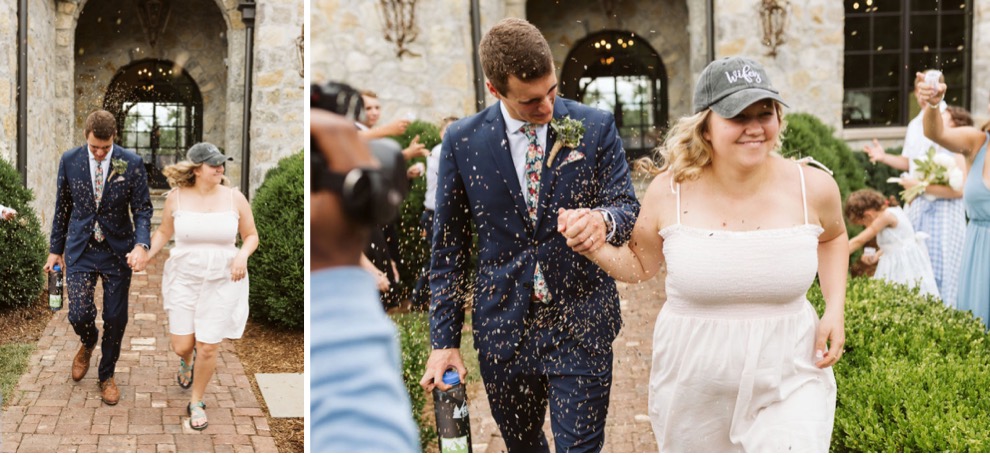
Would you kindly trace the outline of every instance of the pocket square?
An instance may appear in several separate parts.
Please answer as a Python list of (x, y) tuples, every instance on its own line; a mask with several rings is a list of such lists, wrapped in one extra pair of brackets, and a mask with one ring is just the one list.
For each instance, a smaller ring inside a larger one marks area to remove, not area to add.
[(117, 182), (123, 181), (125, 180), (124, 176), (119, 176), (114, 180), (112, 181)]
[(560, 165), (562, 167), (568, 164), (581, 160), (585, 158), (584, 154), (576, 150), (571, 150), (565, 159)]

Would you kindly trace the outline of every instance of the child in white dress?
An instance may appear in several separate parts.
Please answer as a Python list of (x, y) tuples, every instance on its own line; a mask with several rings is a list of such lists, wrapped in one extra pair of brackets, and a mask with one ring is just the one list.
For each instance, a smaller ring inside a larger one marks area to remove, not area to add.
[(864, 189), (852, 193), (846, 198), (845, 215), (851, 223), (866, 227), (861, 233), (850, 240), (849, 245), (850, 254), (859, 249), (867, 242), (876, 237), (880, 249), (875, 259), (864, 258), (865, 261), (878, 261), (874, 278), (918, 287), (921, 292), (938, 298), (939, 294), (929, 256), (922, 239), (924, 234), (915, 232), (905, 212), (899, 207), (888, 207), (888, 202), (881, 193), (870, 189)]

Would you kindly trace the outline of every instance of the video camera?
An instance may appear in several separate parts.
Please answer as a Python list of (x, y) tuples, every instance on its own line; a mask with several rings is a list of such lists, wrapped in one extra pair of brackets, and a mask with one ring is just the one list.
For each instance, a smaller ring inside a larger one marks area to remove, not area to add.
[[(380, 164), (379, 168), (355, 168), (345, 174), (333, 173), (311, 134), (311, 191), (329, 190), (340, 194), (345, 211), (352, 220), (365, 224), (374, 225), (390, 223), (398, 217), (400, 205), (408, 193), (409, 188), (401, 146), (393, 139), (377, 139), (368, 142), (370, 151)], [(322, 109), (338, 114), (352, 121), (364, 121), (365, 117), (363, 99), (359, 92), (344, 83), (328, 82), (322, 85), (311, 84), (310, 109)]]

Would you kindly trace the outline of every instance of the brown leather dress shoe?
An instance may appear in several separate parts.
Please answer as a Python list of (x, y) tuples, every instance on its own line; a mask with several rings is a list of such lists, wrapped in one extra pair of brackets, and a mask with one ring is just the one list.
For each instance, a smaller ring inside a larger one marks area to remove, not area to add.
[(87, 374), (90, 364), (90, 360), (93, 353), (93, 348), (86, 348), (83, 344), (77, 353), (73, 361), (71, 376), (74, 381), (79, 381)]
[(112, 377), (104, 381), (99, 382), (102, 395), (102, 401), (109, 405), (114, 405), (118, 403), (120, 395), (119, 390), (115, 384), (114, 378)]

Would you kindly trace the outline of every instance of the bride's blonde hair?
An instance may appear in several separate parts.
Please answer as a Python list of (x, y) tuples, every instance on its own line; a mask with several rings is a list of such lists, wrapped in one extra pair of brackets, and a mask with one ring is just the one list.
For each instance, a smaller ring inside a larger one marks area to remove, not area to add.
[[(634, 161), (634, 169), (654, 175), (670, 170), (674, 182), (679, 183), (684, 181), (697, 179), (701, 175), (702, 169), (711, 162), (713, 151), (711, 143), (703, 136), (708, 131), (709, 117), (713, 115), (711, 109), (706, 109), (700, 112), (680, 118), (669, 130), (663, 145), (654, 150), (654, 158), (644, 157)], [(778, 152), (782, 145), (786, 124), (783, 115), (783, 106), (775, 100), (771, 100), (780, 123), (780, 129), (773, 145), (773, 151)]]
[[(202, 166), (204, 163), (195, 164), (188, 160), (184, 160), (175, 164), (167, 166), (162, 172), (167, 179), (168, 183), (171, 188), (184, 187), (192, 187), (195, 183), (195, 176), (194, 171)], [(222, 178), (222, 185), (229, 186), (229, 180), (225, 174)]]

